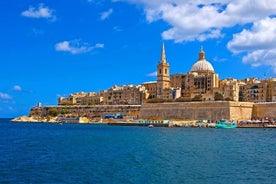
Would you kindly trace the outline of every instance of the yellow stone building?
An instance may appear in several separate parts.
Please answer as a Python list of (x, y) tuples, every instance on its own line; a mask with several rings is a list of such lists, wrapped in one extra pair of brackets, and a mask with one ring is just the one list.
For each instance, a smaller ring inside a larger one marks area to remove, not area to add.
[[(129, 104), (130, 105), (138, 105), (143, 103), (150, 99), (158, 99), (169, 100), (180, 99), (184, 101), (205, 101), (224, 100), (231, 101), (256, 102), (276, 102), (276, 78), (274, 78), (263, 80), (259, 80), (255, 78), (248, 78), (241, 80), (230, 78), (219, 80), (219, 75), (215, 71), (211, 63), (206, 60), (203, 48), (200, 49), (197, 61), (192, 66), (189, 72), (186, 73), (170, 74), (170, 65), (167, 60), (166, 57), (164, 44), (162, 44), (160, 59), (157, 64), (157, 80), (152, 82), (146, 82), (140, 85), (130, 85), (114, 86), (107, 90), (103, 90), (98, 93), (91, 92), (87, 93), (82, 92), (71, 94), (66, 98), (60, 97), (58, 101), (58, 105), (98, 105), (102, 104), (115, 105)], [(216, 98), (219, 94), (220, 98)]]
[(157, 98), (167, 98), (167, 94), (165, 91), (170, 88), (170, 66), (166, 59), (165, 52), (164, 44), (162, 45), (161, 58), (157, 66)]
[(240, 90), (240, 101), (253, 102), (257, 103), (262, 102), (276, 102), (276, 78), (267, 79), (263, 80), (259, 80), (255, 78), (248, 79), (248, 78), (241, 81)]
[(145, 87), (141, 85), (128, 85), (116, 86), (116, 85), (111, 88), (107, 90), (99, 92), (101, 93), (98, 95), (103, 97), (103, 104), (114, 105), (118, 105), (122, 104), (127, 105), (138, 105), (143, 103), (144, 99), (147, 99), (149, 95)]
[(205, 53), (202, 48), (200, 49), (198, 61), (195, 62), (191, 68), (190, 72), (182, 74), (175, 74), (171, 75), (171, 87), (176, 88), (181, 88), (181, 95), (182, 97), (187, 99), (187, 100), (195, 98), (196, 96), (200, 96), (202, 100), (214, 100), (214, 88), (218, 88), (219, 83), (218, 74), (214, 71), (213, 67), (210, 62), (205, 59)]
[(63, 97), (60, 97), (58, 100), (58, 105), (98, 105), (103, 103), (103, 97), (97, 94), (98, 93), (91, 92), (87, 93), (81, 92), (77, 93), (70, 94), (67, 98)]

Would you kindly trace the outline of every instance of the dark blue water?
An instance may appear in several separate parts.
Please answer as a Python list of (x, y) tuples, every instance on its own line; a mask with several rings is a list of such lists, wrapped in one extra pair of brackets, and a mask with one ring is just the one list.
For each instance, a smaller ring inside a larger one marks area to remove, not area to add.
[(215, 129), (193, 128), (163, 128), (129, 127), (101, 125), (69, 124), (14, 123), (1, 119), (0, 124), (0, 183), (129, 183), (231, 183), (276, 183), (276, 129)]

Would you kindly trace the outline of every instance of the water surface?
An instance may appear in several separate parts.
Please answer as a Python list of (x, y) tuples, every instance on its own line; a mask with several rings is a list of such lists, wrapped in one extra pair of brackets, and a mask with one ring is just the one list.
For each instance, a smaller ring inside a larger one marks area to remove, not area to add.
[(231, 183), (276, 183), (276, 129), (229, 129), (195, 128), (158, 128), (115, 126), (83, 124), (64, 124), (26, 123), (13, 123), (3, 118), (0, 122), (0, 183)]

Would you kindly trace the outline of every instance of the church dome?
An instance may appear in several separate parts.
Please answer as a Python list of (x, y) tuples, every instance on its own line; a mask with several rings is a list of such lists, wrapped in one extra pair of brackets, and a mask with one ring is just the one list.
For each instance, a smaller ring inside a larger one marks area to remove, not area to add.
[(205, 54), (203, 50), (202, 48), (199, 54), (199, 59), (192, 67), (190, 71), (191, 72), (214, 72), (214, 69), (210, 62), (208, 62), (205, 58)]

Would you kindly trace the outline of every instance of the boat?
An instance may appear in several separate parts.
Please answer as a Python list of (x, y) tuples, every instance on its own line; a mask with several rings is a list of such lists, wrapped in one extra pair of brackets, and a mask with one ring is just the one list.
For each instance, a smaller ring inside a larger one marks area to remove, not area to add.
[(224, 119), (220, 120), (217, 124), (216, 122), (215, 128), (236, 128), (237, 127), (237, 123), (233, 121), (228, 121)]
[(151, 124), (147, 127), (151, 128), (154, 128), (154, 125)]

